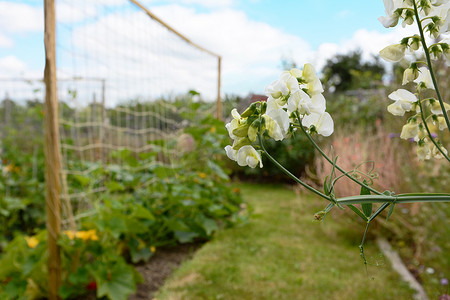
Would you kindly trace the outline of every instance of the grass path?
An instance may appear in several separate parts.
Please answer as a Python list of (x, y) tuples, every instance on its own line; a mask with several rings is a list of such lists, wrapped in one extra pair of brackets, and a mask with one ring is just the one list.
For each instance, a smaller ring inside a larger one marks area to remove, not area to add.
[(245, 184), (240, 186), (245, 199), (255, 210), (249, 223), (219, 232), (214, 239), (199, 250), (191, 261), (186, 262), (171, 277), (156, 296), (157, 300), (196, 299), (363, 299), (412, 299), (412, 292), (391, 269), (389, 263), (384, 260), (372, 241), (367, 244), (367, 255), (372, 263), (367, 272), (360, 258), (358, 246), (363, 229), (363, 224), (357, 225), (354, 221), (344, 225), (342, 220), (336, 221), (331, 214), (323, 223), (313, 222), (313, 215), (325, 206), (324, 202), (307, 195), (298, 196), (291, 190), (278, 186)]

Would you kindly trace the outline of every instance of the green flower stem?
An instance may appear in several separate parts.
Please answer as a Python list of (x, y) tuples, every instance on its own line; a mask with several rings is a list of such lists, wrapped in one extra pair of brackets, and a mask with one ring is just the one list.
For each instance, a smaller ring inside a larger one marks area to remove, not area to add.
[(450, 202), (450, 194), (401, 194), (392, 196), (382, 195), (366, 195), (352, 196), (339, 198), (335, 201), (341, 205), (359, 204), (366, 203), (404, 203), (427, 202)]
[[(334, 164), (334, 163), (324, 152), (317, 144), (307, 132), (301, 124), (301, 120), (297, 114), (297, 119), (299, 122), (300, 126), (299, 126), (303, 131), (309, 140), (313, 145), (319, 152), (330, 164)], [(357, 179), (352, 176), (351, 175), (336, 164), (336, 169), (337, 169), (346, 176), (353, 181), (361, 186), (365, 187), (366, 188), (372, 192), (379, 195), (382, 195), (382, 193), (371, 187), (361, 182)]]
[(424, 115), (422, 104), (420, 98), (418, 101), (419, 105), (422, 122), (424, 125), (428, 135), (430, 139), (443, 156), (450, 162), (450, 158), (448, 156), (437, 143), (433, 137), (432, 138), (431, 132), (428, 126), (426, 119)]
[(261, 134), (259, 134), (259, 139), (260, 145), (265, 154), (269, 159), (272, 163), (273, 163), (287, 175), (296, 182), (298, 183), (310, 191), (331, 202), (335, 202), (330, 197), (324, 194), (305, 183), (299, 179), (288, 170), (284, 167), (268, 153), (264, 146), (263, 141)]
[(412, 1), (414, 5), (414, 13), (416, 18), (419, 31), (421, 38), (422, 47), (423, 47), (431, 76), (432, 80), (438, 99), (441, 108), (446, 122), (447, 127), (450, 133), (450, 122), (449, 118), (445, 109), (444, 103), (441, 97), (437, 83), (437, 82), (433, 69), (430, 56), (429, 50), (426, 44), (425, 37), (420, 19), (418, 12), (416, 1)]

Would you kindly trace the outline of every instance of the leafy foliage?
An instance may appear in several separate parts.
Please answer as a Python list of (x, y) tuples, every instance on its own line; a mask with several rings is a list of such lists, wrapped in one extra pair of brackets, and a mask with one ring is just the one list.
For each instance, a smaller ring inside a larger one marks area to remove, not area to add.
[[(93, 169), (88, 175), (76, 175), (68, 177), (70, 188), (74, 191), (82, 190), (87, 192), (103, 184), (107, 189), (99, 198), (91, 199), (90, 209), (86, 213), (87, 217), (81, 219), (77, 231), (65, 231), (59, 241), (62, 252), (63, 274), (63, 284), (60, 289), (60, 295), (64, 300), (82, 296), (91, 291), (96, 291), (97, 296), (115, 300), (125, 299), (136, 290), (136, 284), (142, 280), (131, 264), (148, 261), (160, 246), (210, 239), (220, 228), (246, 221), (246, 212), (241, 209), (242, 200), (239, 193), (228, 186), (229, 172), (224, 165), (222, 136), (225, 132), (224, 123), (215, 119), (206, 112), (209, 108), (208, 104), (179, 99), (172, 105), (194, 109), (198, 114), (179, 114), (180, 119), (187, 120), (188, 124), (176, 140), (156, 142), (177, 152), (170, 163), (159, 160), (161, 148), (156, 145), (152, 151), (138, 155), (126, 149), (113, 153), (116, 164), (102, 166), (99, 162), (82, 162), (73, 157), (68, 161), (73, 168)], [(34, 153), (27, 147), (22, 148), (14, 140), (14, 135), (20, 135), (17, 130), (11, 134), (2, 154), (4, 171), (0, 174), (0, 189), (9, 196), (0, 199), (0, 241), (4, 242), (0, 254), (0, 299), (36, 299), (47, 296), (46, 245), (47, 232), (44, 228), (44, 187), (43, 180), (44, 160), (40, 151)], [(37, 185), (24, 185), (31, 177)], [(38, 142), (42, 145), (42, 135), (34, 135)], [(33, 172), (33, 166), (39, 166), (39, 173)], [(34, 208), (33, 201), (41, 204)], [(28, 112), (29, 108), (23, 108), (22, 112)]]

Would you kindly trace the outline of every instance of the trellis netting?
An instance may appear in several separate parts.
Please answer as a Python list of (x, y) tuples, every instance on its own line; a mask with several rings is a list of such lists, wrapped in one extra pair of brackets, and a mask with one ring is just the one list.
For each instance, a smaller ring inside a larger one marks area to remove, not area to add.
[[(181, 148), (189, 148), (189, 139), (182, 135), (182, 129), (188, 126), (197, 113), (189, 103), (203, 101), (209, 113), (216, 113), (216, 101), (220, 91), (220, 57), (194, 43), (161, 20), (136, 1), (114, 0), (56, 0), (56, 61), (58, 96), (60, 141), (62, 158), (61, 194), (63, 213), (62, 226), (74, 228), (77, 219), (89, 214), (92, 210), (92, 201), (108, 188), (104, 176), (116, 172), (118, 177), (158, 165), (172, 166), (177, 163), (177, 156)], [(21, 130), (28, 124), (13, 124), (13, 111), (34, 101), (41, 108), (46, 88), (40, 78), (2, 78), (0, 82), (0, 124), (3, 140), (7, 134), (5, 128)], [(42, 133), (42, 115), (29, 133), (29, 138), (33, 138), (33, 129)]]
[[(122, 171), (114, 176), (127, 176), (126, 173), (150, 168), (154, 165), (176, 163), (176, 156), (183, 144), (179, 142), (183, 127), (190, 125), (185, 116), (194, 114), (183, 101), (205, 101), (210, 103), (211, 114), (215, 109), (215, 102), (218, 92), (218, 56), (192, 43), (135, 1), (82, 1), (56, 0), (56, 59), (58, 83), (59, 117), (63, 166), (62, 186), (63, 204), (69, 205), (67, 212), (73, 211), (75, 219), (89, 213), (91, 195), (109, 188), (98, 174), (99, 168), (110, 173)], [(145, 153), (158, 153), (151, 159), (145, 159)], [(71, 221), (70, 214), (65, 216), (65, 224)]]

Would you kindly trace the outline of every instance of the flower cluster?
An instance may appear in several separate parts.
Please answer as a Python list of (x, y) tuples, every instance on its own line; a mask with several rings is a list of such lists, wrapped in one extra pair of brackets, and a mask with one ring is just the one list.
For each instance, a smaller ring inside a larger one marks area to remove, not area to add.
[(258, 135), (261, 135), (272, 138), (276, 141), (281, 141), (302, 125), (309, 133), (316, 133), (326, 136), (331, 135), (334, 129), (334, 124), (330, 114), (326, 112), (326, 100), (322, 94), (324, 90), (314, 68), (311, 64), (305, 64), (302, 70), (296, 68), (283, 72), (278, 80), (274, 81), (265, 88), (265, 94), (268, 98), (266, 102), (258, 102), (251, 105), (240, 115), (235, 108), (231, 111), (233, 120), (225, 125), (234, 144), (224, 147), (228, 157), (236, 162), (241, 166), (249, 166), (254, 169), (257, 165), (262, 166), (261, 153), (252, 146), (257, 141)]
[[(450, 105), (439, 99), (432, 98), (420, 99), (421, 92), (425, 90), (437, 90), (430, 71), (430, 61), (426, 62), (412, 62), (409, 68), (404, 71), (402, 85), (414, 82), (416, 89), (416, 94), (404, 89), (399, 89), (388, 96), (394, 102), (387, 107), (388, 112), (396, 116), (404, 116), (406, 111), (415, 113), (402, 128), (401, 139), (413, 139), (417, 144), (417, 155), (420, 160), (435, 158), (443, 158), (448, 152), (436, 137), (432, 130), (443, 130), (447, 128), (446, 119), (446, 114), (450, 109)], [(411, 0), (384, 0), (386, 16), (380, 17), (379, 21), (387, 28), (396, 26), (401, 18), (403, 27), (414, 24), (418, 19), (419, 34), (403, 38), (398, 44), (388, 46), (380, 51), (381, 57), (390, 62), (396, 62), (402, 60), (407, 53), (414, 53), (420, 50), (424, 51), (426, 57), (437, 59), (441, 57), (450, 61), (449, 39), (450, 35), (450, 0), (423, 0), (419, 1)], [(428, 32), (430, 38), (436, 39), (443, 37), (440, 41), (428, 47), (424, 39), (423, 32)]]
[(99, 239), (96, 233), (96, 230), (92, 229), (93, 230), (81, 231), (64, 231), (63, 234), (67, 235), (70, 240), (72, 240), (76, 238), (85, 241), (90, 240), (95, 241), (99, 240)]

